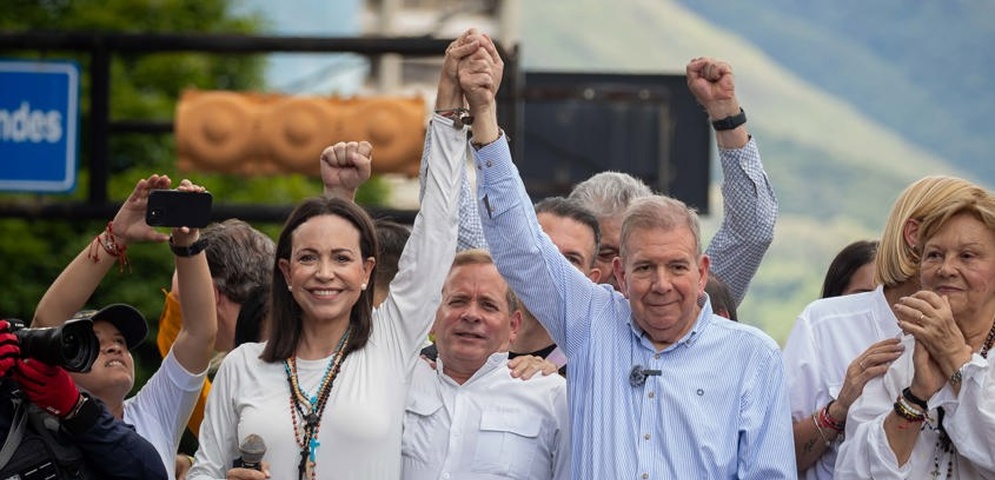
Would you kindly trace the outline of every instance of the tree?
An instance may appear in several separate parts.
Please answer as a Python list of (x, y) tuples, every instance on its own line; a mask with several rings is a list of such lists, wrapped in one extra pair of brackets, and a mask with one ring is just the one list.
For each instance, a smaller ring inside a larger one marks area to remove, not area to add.
[[(254, 13), (234, 13), (232, 0), (7, 0), (0, 12), (0, 31), (120, 32), (127, 33), (181, 32), (253, 34), (266, 26), (262, 18)], [(187, 88), (241, 90), (260, 90), (265, 87), (263, 76), (264, 59), (258, 56), (184, 53), (117, 55), (112, 58), (110, 119), (171, 119), (181, 92)], [(37, 301), (66, 264), (106, 226), (107, 219), (100, 221), (42, 221), (31, 219), (0, 219), (0, 257), (5, 265), (0, 287), (0, 317), (31, 319)], [(133, 305), (146, 314), (154, 331), (163, 303), (162, 289), (169, 287), (173, 263), (172, 256), (165, 245), (132, 245), (128, 250), (131, 266), (109, 274), (89, 302), (94, 307), (122, 301)], [(136, 181), (153, 173), (168, 173), (176, 184), (182, 177), (176, 173), (172, 135), (127, 134), (110, 137), (110, 159), (109, 199), (120, 203), (131, 191)], [(287, 204), (321, 192), (320, 181), (297, 176), (261, 179), (246, 179), (211, 174), (193, 178), (225, 201)], [(86, 188), (90, 159), (86, 157), (89, 75), (89, 57), (83, 52), (4, 52), (4, 56), (73, 59), (81, 66), (82, 153), (79, 185)], [(0, 195), (0, 201), (82, 201), (87, 195), (80, 187), (72, 195), (59, 199), (10, 194)], [(374, 202), (384, 193), (375, 185), (361, 197)], [(273, 236), (277, 232), (277, 225), (256, 225)], [(136, 386), (144, 383), (145, 376), (140, 372)], [(147, 370), (156, 365), (142, 362)]]

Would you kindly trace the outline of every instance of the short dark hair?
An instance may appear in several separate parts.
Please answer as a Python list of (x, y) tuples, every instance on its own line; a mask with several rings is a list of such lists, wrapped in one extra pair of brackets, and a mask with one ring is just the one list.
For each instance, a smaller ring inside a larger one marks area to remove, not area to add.
[(719, 277), (709, 272), (705, 290), (709, 297), (713, 313), (718, 314), (719, 311), (725, 310), (728, 314), (728, 319), (734, 321), (738, 321), (736, 310), (736, 304), (733, 300), (727, 284)]
[[(304, 201), (292, 211), (285, 224), (277, 242), (276, 256), (273, 266), (270, 306), (269, 338), (260, 359), (267, 362), (277, 362), (294, 355), (302, 332), (301, 308), (294, 299), (279, 266), (279, 259), (289, 260), (292, 252), (292, 234), (302, 224), (314, 217), (325, 215), (337, 216), (351, 223), (359, 232), (360, 256), (364, 259), (378, 256), (377, 236), (373, 222), (367, 213), (353, 202), (335, 198), (316, 197)], [(365, 347), (372, 331), (373, 292), (376, 279), (376, 263), (374, 271), (370, 278), (368, 288), (362, 291), (358, 300), (352, 307), (349, 320), (353, 333), (345, 354)]]
[(879, 242), (870, 240), (860, 240), (852, 243), (843, 248), (835, 257), (830, 264), (823, 282), (821, 298), (841, 296), (858, 269), (863, 266), (874, 261), (878, 248)]
[(387, 219), (377, 219), (374, 223), (378, 240), (379, 252), (376, 268), (376, 284), (384, 288), (388, 286), (398, 272), (399, 259), (410, 235), (410, 231), (406, 225)]
[(596, 259), (601, 237), (601, 232), (598, 220), (593, 213), (578, 201), (570, 198), (558, 197), (548, 197), (535, 204), (535, 212), (537, 215), (541, 213), (546, 213), (554, 215), (558, 217), (571, 219), (589, 227), (592, 231), (594, 236), (594, 248), (592, 257), (592, 262)]
[(234, 346), (236, 347), (244, 343), (255, 342), (260, 342), (260, 334), (267, 323), (266, 318), (268, 311), (268, 301), (270, 294), (270, 288), (268, 282), (267, 284), (258, 286), (251, 291), (248, 299), (242, 303), (235, 325), (234, 338)]

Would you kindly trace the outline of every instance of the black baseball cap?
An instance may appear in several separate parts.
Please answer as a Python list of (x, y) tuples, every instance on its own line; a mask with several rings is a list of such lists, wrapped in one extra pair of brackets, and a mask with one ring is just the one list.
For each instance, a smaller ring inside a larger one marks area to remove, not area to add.
[(107, 321), (116, 327), (124, 337), (128, 350), (132, 350), (144, 341), (148, 333), (148, 327), (145, 317), (135, 308), (126, 304), (111, 304), (99, 310), (84, 310), (76, 313), (72, 319), (89, 319), (93, 322), (102, 321)]

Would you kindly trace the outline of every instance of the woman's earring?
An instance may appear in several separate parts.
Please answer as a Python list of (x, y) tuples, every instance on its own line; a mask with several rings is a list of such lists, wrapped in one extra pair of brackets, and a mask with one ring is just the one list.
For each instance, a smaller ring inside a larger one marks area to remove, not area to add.
[(362, 285), (361, 283), (361, 290), (365, 291), (367, 287), (367, 283), (363, 283)]
[(291, 291), (291, 293), (293, 289), (291, 285), (288, 285), (287, 287), (288, 291)]

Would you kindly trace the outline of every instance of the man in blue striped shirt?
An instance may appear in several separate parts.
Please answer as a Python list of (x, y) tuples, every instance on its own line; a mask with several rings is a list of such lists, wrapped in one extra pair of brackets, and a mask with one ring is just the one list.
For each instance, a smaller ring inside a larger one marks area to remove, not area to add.
[[(485, 37), (481, 49), (460, 63), (460, 80), (474, 119), (474, 155), (478, 170), (478, 196), (485, 235), (499, 272), (569, 357), (568, 380), (572, 433), (572, 477), (580, 479), (742, 478), (753, 479), (796, 478), (791, 422), (784, 382), (784, 370), (778, 344), (758, 329), (713, 316), (704, 291), (710, 261), (702, 252), (697, 216), (678, 200), (654, 195), (636, 202), (623, 217), (619, 257), (612, 264), (621, 292), (594, 283), (570, 264), (542, 231), (496, 119), (495, 95), (501, 59)], [(688, 69), (689, 78), (703, 78), (712, 82), (732, 82), (727, 64), (697, 58)]]

